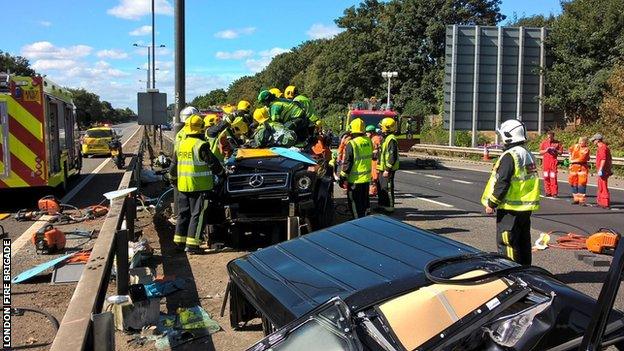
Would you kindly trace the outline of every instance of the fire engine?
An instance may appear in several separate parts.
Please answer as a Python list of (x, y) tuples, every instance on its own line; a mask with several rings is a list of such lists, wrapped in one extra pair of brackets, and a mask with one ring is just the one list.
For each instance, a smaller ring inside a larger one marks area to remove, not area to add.
[(69, 177), (79, 174), (82, 164), (79, 146), (79, 133), (76, 122), (75, 109), (71, 95), (68, 90), (41, 76), (31, 77), (0, 73), (0, 189), (36, 187), (60, 187), (66, 189)]

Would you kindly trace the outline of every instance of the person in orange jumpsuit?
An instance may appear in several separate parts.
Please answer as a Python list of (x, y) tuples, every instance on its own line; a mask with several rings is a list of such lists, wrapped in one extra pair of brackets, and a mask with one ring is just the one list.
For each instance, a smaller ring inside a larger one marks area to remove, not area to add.
[(612, 158), (609, 146), (603, 140), (602, 134), (596, 133), (590, 140), (597, 146), (596, 159), (596, 168), (598, 177), (597, 182), (598, 187), (597, 196), (597, 206), (607, 209), (610, 209), (610, 196), (608, 188), (608, 179), (612, 174)]
[(366, 128), (366, 135), (371, 139), (373, 147), (372, 166), (372, 172), (371, 176), (372, 178), (371, 183), (369, 189), (369, 196), (376, 196), (378, 191), (377, 186), (378, 181), (379, 177), (379, 173), (377, 169), (378, 158), (381, 146), (382, 140), (382, 136), (376, 132), (376, 127), (372, 125), (368, 125)]
[(557, 156), (563, 154), (563, 147), (561, 143), (555, 139), (555, 133), (552, 131), (548, 131), (546, 139), (541, 142), (539, 152), (542, 156), (543, 175), (544, 181), (545, 196), (550, 197), (557, 197), (558, 195), (557, 167), (558, 163)]
[(573, 145), (569, 150), (570, 155), (569, 178), (569, 184), (571, 185), (573, 197), (572, 204), (579, 204), (584, 206), (586, 203), (586, 191), (588, 179), (588, 163), (590, 159), (589, 149), (587, 145), (587, 137), (581, 137), (578, 144)]

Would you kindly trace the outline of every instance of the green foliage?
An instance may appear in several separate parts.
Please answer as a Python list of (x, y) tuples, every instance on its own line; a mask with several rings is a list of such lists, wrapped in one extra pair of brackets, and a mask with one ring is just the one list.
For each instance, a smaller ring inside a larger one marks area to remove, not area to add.
[(562, 2), (563, 13), (555, 22), (549, 37), (549, 44), (554, 61), (552, 68), (546, 71), (546, 79), (548, 94), (545, 102), (566, 112), (568, 116), (585, 120), (595, 120), (598, 116), (598, 111), (613, 65), (624, 56), (624, 2), (620, 0), (576, 0), (568, 2)]
[(206, 109), (210, 107), (219, 105), (227, 103), (227, 92), (223, 89), (215, 89), (206, 94), (195, 97), (191, 103), (191, 105), (199, 109)]
[(13, 74), (25, 76), (32, 76), (37, 73), (30, 67), (30, 63), (26, 58), (19, 56), (13, 56), (6, 52), (0, 51), (0, 72), (9, 72)]
[[(421, 131), (421, 143), (425, 144), (448, 145), (449, 138), (449, 134), (448, 130), (444, 128), (443, 124), (439, 120), (437, 121), (427, 120), (424, 124)], [(467, 131), (456, 131), (455, 136), (455, 146), (462, 147), (470, 147), (472, 142), (472, 133)], [(477, 138), (477, 145), (491, 144), (493, 141), (484, 134), (482, 133), (478, 133)]]
[(518, 17), (517, 13), (514, 12), (511, 18), (507, 21), (506, 26), (515, 27), (523, 26), (524, 27), (545, 27), (549, 28), (555, 24), (557, 18), (552, 12), (549, 16), (542, 15), (535, 15), (527, 17), (523, 15), (522, 17)]
[(77, 120), (80, 126), (87, 127), (95, 123), (102, 122), (119, 123), (128, 121), (136, 118), (136, 114), (129, 108), (121, 109), (116, 109), (107, 101), (100, 101), (100, 97), (96, 94), (87, 91), (81, 88), (82, 89), (68, 89), (72, 94), (73, 101), (76, 107)]

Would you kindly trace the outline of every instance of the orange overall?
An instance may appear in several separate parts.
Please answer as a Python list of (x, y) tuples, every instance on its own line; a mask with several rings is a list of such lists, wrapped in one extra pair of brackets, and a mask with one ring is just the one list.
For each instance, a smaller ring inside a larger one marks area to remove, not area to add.
[(373, 150), (372, 169), (371, 173), (372, 179), (369, 188), (369, 196), (376, 196), (378, 191), (377, 186), (377, 182), (379, 178), (379, 172), (377, 169), (378, 158), (381, 147), (381, 144), (383, 140), (382, 136), (378, 134), (374, 134), (371, 139), (373, 146)]
[(588, 163), (590, 158), (589, 149), (587, 146), (581, 146), (580, 144), (576, 144), (569, 149), (570, 157), (569, 176), (568, 180), (572, 188), (573, 199), (573, 203), (582, 204), (582, 205), (586, 203), (586, 191), (588, 180)]

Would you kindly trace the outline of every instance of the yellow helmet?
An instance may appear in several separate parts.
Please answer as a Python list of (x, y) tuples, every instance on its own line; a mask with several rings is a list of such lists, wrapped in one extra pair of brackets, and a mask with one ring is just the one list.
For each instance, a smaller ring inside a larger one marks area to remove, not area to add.
[(350, 122), (350, 129), (351, 133), (358, 134), (364, 134), (365, 132), (365, 123), (362, 119), (358, 118), (355, 119)]
[(277, 98), (281, 98), (283, 94), (282, 93), (280, 89), (276, 88), (273, 88), (269, 89), (269, 92), (276, 96)]
[(389, 117), (385, 117), (380, 123), (381, 131), (385, 133), (391, 133), (396, 131), (397, 127), (397, 123), (395, 119)]
[(227, 105), (222, 106), (222, 109), (225, 114), (231, 114), (233, 113), (235, 108), (234, 106), (230, 104), (225, 104)]
[(213, 113), (208, 113), (204, 118), (204, 124), (205, 128), (209, 128), (217, 124), (219, 120), (219, 116), (218, 115)]
[(248, 125), (245, 123), (243, 118), (241, 117), (236, 117), (232, 123), (230, 124), (232, 131), (233, 129), (235, 135), (239, 136), (247, 133), (249, 129)]
[(204, 122), (202, 118), (198, 115), (194, 114), (190, 116), (186, 119), (185, 125), (186, 130), (187, 128), (187, 134), (195, 134), (202, 133), (204, 129)]
[(258, 108), (254, 111), (253, 116), (254, 120), (258, 123), (261, 124), (265, 122), (265, 121), (269, 119), (269, 115), (268, 110), (266, 107), (261, 107), (263, 108)]
[(287, 99), (293, 99), (298, 95), (298, 91), (296, 87), (297, 86), (291, 85), (287, 87), (284, 92), (284, 97)]
[(250, 102), (249, 102), (245, 100), (242, 100), (238, 102), (237, 109), (239, 111), (247, 111), (249, 110), (251, 106)]

